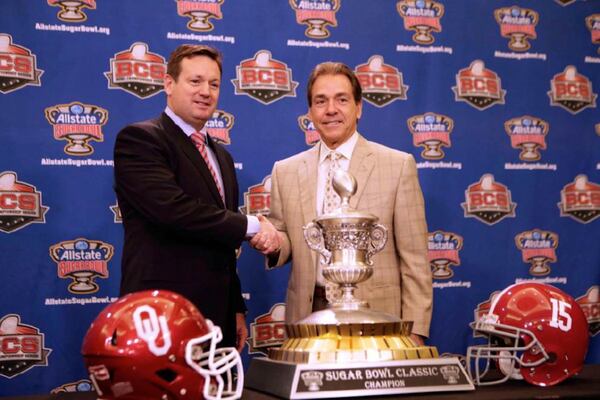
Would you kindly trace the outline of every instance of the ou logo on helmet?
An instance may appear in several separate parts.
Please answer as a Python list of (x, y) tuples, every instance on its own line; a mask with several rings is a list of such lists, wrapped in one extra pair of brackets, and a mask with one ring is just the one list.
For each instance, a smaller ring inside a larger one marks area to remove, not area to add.
[[(158, 316), (154, 308), (147, 305), (139, 306), (134, 312), (133, 317), (137, 335), (143, 340), (148, 343), (149, 350), (156, 356), (162, 356), (167, 353), (171, 346), (171, 336), (165, 316)], [(162, 338), (162, 346), (158, 346), (157, 341), (159, 334)]]

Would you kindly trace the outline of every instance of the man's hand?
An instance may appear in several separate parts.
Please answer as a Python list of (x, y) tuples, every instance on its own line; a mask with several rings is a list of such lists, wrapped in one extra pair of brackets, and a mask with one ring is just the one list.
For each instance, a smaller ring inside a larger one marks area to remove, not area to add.
[(415, 344), (415, 345), (419, 346), (423, 346), (425, 345), (423, 337), (417, 334), (412, 333), (411, 332), (410, 337)]
[(246, 340), (248, 336), (248, 330), (246, 325), (245, 316), (243, 313), (236, 313), (236, 347), (240, 355), (245, 345)]
[(267, 218), (261, 215), (257, 215), (260, 223), (260, 230), (250, 241), (250, 245), (255, 249), (266, 255), (274, 253), (280, 250), (281, 246), (281, 240), (279, 236), (279, 233)]

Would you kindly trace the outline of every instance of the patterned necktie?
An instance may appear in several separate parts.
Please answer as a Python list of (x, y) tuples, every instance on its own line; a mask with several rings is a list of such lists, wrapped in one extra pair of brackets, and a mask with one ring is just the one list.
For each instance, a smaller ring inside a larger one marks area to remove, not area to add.
[(208, 156), (206, 145), (206, 139), (204, 134), (200, 132), (194, 132), (191, 136), (192, 140), (202, 156), (213, 178), (224, 204), (225, 202), (225, 198), (223, 188), (222, 188), (217, 175)]
[[(332, 151), (326, 156), (329, 160), (329, 169), (325, 185), (325, 189), (323, 207), (323, 214), (328, 214), (339, 208), (341, 201), (339, 196), (333, 189), (332, 182), (335, 171), (340, 168), (339, 160), (344, 157), (342, 154)], [(318, 260), (319, 266), (317, 272), (320, 278), (325, 285), (326, 298), (329, 303), (333, 303), (339, 300), (341, 296), (341, 291), (338, 285), (327, 281), (325, 279), (322, 275), (322, 267)]]
[(331, 152), (326, 156), (329, 160), (329, 168), (325, 186), (324, 200), (323, 207), (323, 214), (328, 214), (338, 209), (341, 203), (341, 200), (339, 196), (334, 190), (332, 184), (333, 176), (336, 170), (340, 168), (339, 161), (343, 156), (342, 154), (335, 152)]

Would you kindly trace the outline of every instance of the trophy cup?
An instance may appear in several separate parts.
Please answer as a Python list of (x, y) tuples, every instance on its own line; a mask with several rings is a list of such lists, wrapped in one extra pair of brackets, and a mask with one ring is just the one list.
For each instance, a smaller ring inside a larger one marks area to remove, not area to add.
[(62, 1), (56, 1), (62, 9), (58, 14), (58, 18), (63, 21), (70, 22), (81, 22), (87, 20), (86, 16), (80, 9), (86, 5), (85, 1), (77, 0), (66, 0)]
[[(349, 198), (356, 193), (356, 180), (347, 172), (338, 169), (333, 178), (333, 187), (341, 199), (341, 206), (332, 213), (323, 215), (304, 227), (304, 235), (308, 246), (319, 253), (324, 277), (329, 283), (338, 285), (342, 294), (325, 309), (314, 312), (302, 320), (286, 326), (287, 338), (280, 348), (269, 349), (269, 358), (254, 358), (245, 379), (247, 387), (290, 399), (363, 396), (387, 394), (453, 390), (474, 390), (473, 385), (457, 358), (439, 358), (435, 346), (417, 346), (410, 337), (412, 322), (402, 320), (396, 316), (369, 308), (368, 302), (355, 298), (354, 292), (358, 284), (370, 278), (373, 273), (373, 255), (382, 250), (387, 242), (387, 228), (377, 223), (378, 217), (368, 213), (352, 210), (349, 205)], [(458, 377), (442, 373), (442, 367), (459, 369)]]

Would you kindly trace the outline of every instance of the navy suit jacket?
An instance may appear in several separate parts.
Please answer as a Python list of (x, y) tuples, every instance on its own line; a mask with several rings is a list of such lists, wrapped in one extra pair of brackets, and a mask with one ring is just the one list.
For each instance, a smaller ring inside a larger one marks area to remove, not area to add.
[(165, 113), (158, 118), (126, 126), (117, 136), (114, 153), (115, 169), (115, 190), (122, 215), (125, 239), (122, 258), (121, 295), (147, 289), (167, 289), (182, 294), (196, 305), (203, 315), (221, 327), (224, 336), (222, 346), (235, 346), (235, 312), (246, 312), (236, 268), (236, 249), (242, 244), (247, 228), (247, 217), (238, 213), (238, 187), (232, 157), (224, 148), (208, 139), (208, 144), (216, 155), (222, 175), (226, 205), (222, 201), (213, 178), (203, 158), (190, 139)]

